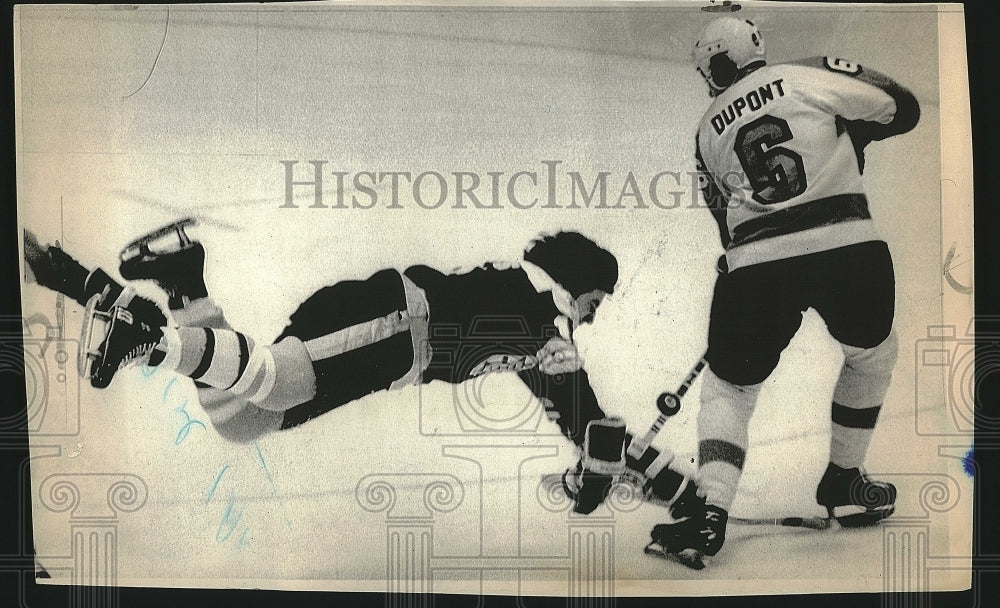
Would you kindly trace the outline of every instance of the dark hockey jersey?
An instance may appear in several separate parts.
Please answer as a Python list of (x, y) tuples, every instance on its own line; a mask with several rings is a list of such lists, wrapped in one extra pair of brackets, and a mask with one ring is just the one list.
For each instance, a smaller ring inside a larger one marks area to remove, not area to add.
[(521, 268), (500, 269), (487, 265), (466, 273), (447, 275), (426, 266), (414, 266), (404, 273), (426, 292), (430, 314), (429, 337), (432, 354), (430, 365), (423, 373), (424, 382), (439, 380), (457, 384), (471, 379), (485, 370), (504, 371), (504, 367), (517, 374), (533, 394), (538, 397), (566, 436), (581, 445), (587, 422), (604, 416), (584, 370), (552, 375), (543, 373), (531, 360), (548, 341), (561, 336), (554, 320), (561, 314), (554, 304), (551, 292), (538, 292)]

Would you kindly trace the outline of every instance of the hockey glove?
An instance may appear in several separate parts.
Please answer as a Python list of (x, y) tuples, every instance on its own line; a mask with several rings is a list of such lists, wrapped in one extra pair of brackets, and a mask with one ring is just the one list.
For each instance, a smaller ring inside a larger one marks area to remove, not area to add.
[(566, 492), (574, 501), (574, 512), (582, 514), (592, 513), (606, 498), (609, 491), (625, 471), (625, 444), (626, 434), (624, 421), (619, 418), (606, 418), (588, 422), (583, 449), (583, 455), (575, 468), (567, 470), (563, 477), (563, 482)]

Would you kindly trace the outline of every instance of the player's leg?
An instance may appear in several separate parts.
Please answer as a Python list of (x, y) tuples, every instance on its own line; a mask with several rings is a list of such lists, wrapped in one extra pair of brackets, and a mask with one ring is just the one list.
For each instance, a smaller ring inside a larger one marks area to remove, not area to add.
[(90, 362), (88, 373), (92, 386), (106, 388), (118, 370), (130, 365), (140, 363), (173, 371), (269, 409), (281, 411), (309, 399), (314, 392), (311, 361), (304, 345), (297, 339), (288, 339), (272, 346), (259, 345), (251, 338), (240, 332), (207, 328), (157, 326), (119, 306), (113, 306), (106, 314), (88, 307), (87, 325), (93, 326), (87, 333), (98, 338), (87, 341), (98, 345), (92, 350), (87, 349)]
[(802, 306), (800, 290), (796, 288), (797, 265), (795, 260), (783, 260), (743, 268), (718, 276), (710, 316), (707, 359), (709, 368), (704, 372), (698, 423), (698, 473), (699, 493), (705, 497), (705, 507), (677, 528), (661, 527), (663, 539), (674, 549), (693, 549), (712, 556), (723, 546), (728, 515), (741, 477), (749, 443), (748, 428), (762, 383), (774, 370), (783, 351), (800, 326)]
[(814, 305), (826, 322), (831, 335), (841, 343), (845, 358), (833, 395), (830, 455), (830, 462), (817, 490), (817, 501), (845, 526), (869, 525), (893, 513), (896, 494), (895, 487), (888, 483), (870, 480), (864, 472), (863, 466), (891, 379), (898, 353), (898, 339), (893, 329), (894, 301), (894, 278), (891, 258), (885, 243), (872, 242), (836, 250), (818, 260), (817, 266), (822, 266), (826, 279)]
[(94, 354), (96, 372), (93, 376), (107, 383), (118, 369), (136, 361), (163, 367), (247, 400), (263, 409), (284, 412), (282, 428), (293, 426), (377, 390), (388, 389), (414, 366), (410, 327), (416, 322), (399, 272), (383, 271), (366, 280), (340, 283), (314, 294), (293, 314), (290, 325), (274, 345), (264, 347), (242, 332), (209, 328), (156, 327), (114, 308), (102, 344)]
[(120, 253), (120, 264), (119, 271), (126, 280), (153, 280), (168, 295), (168, 305), (171, 310), (183, 309), (189, 303), (209, 296), (204, 281), (205, 250), (201, 243), (187, 235), (186, 229), (197, 224), (193, 218), (185, 218), (161, 227), (136, 239), (124, 247)]
[[(202, 243), (188, 234), (186, 229), (195, 225), (195, 220), (187, 218), (166, 225), (140, 237), (124, 247), (120, 254), (120, 274), (127, 279), (151, 280), (167, 294), (172, 316), (178, 326), (227, 330), (233, 330), (223, 311), (209, 294), (204, 279), (206, 253)], [(195, 381), (199, 402), (218, 433), (233, 441), (249, 441), (278, 428), (282, 417), (282, 413), (263, 409), (228, 391)]]

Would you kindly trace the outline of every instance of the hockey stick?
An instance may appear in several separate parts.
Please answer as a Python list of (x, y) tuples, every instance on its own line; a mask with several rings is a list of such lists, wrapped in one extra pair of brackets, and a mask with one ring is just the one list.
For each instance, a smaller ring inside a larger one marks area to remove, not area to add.
[(644, 436), (633, 440), (628, 449), (628, 454), (638, 460), (646, 451), (652, 441), (661, 430), (668, 417), (675, 415), (680, 410), (680, 400), (686, 393), (706, 365), (706, 360), (704, 354), (694, 366), (675, 393), (664, 392), (657, 398), (657, 406), (660, 412), (657, 418)]
[(750, 518), (736, 518), (732, 517), (727, 520), (731, 523), (741, 525), (766, 525), (792, 527), (802, 528), (814, 530), (826, 530), (830, 528), (832, 524), (830, 519), (822, 517), (804, 517)]

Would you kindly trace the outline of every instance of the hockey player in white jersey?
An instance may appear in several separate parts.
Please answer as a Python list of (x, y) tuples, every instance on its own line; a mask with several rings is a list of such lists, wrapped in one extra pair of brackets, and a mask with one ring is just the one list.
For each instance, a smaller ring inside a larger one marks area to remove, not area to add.
[(799, 327), (803, 312), (812, 307), (822, 316), (831, 335), (842, 344), (845, 360), (832, 397), (832, 435), (828, 467), (819, 484), (815, 498), (843, 527), (870, 525), (892, 514), (897, 490), (890, 484), (869, 479), (862, 466), (897, 357), (897, 337), (893, 330), (894, 276), (890, 253), (873, 225), (863, 184), (864, 148), (870, 142), (910, 131), (919, 119), (919, 106), (911, 93), (887, 77), (845, 60), (824, 57), (767, 66), (763, 38), (753, 22), (725, 16), (706, 25), (695, 46), (694, 60), (714, 99), (697, 129), (696, 150), (704, 198), (718, 224), (723, 248), (710, 316), (707, 362), (698, 419), (700, 492), (706, 497), (706, 512), (680, 522), (655, 527), (652, 536), (665, 552), (689, 558), (684, 562), (699, 568), (702, 555), (715, 555), (723, 545), (728, 517), (748, 448), (748, 425), (761, 388)]

